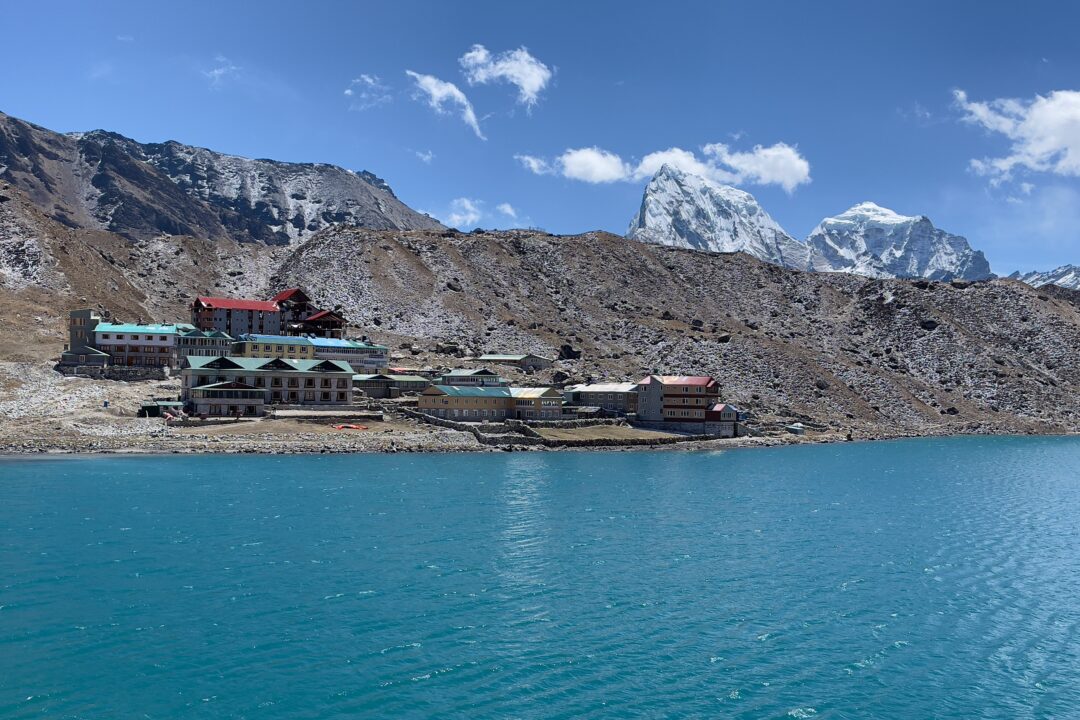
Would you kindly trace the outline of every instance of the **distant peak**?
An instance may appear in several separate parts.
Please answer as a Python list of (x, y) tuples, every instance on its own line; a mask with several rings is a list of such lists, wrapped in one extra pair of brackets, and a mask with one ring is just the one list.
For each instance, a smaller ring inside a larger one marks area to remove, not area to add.
[(907, 222), (917, 218), (901, 215), (890, 209), (881, 206), (871, 201), (865, 201), (857, 204), (837, 216), (833, 220), (845, 221), (864, 220), (871, 220), (877, 222), (890, 224)]

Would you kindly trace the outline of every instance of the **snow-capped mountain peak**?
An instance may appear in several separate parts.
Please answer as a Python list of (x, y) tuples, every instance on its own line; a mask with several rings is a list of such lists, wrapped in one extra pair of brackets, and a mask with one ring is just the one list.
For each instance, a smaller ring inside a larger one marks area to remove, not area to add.
[(646, 187), (640, 207), (627, 232), (629, 238), (644, 242), (716, 252), (744, 252), (764, 260), (789, 267), (806, 268), (808, 263), (807, 247), (788, 235), (748, 192), (718, 183), (665, 164), (656, 173)]
[(926, 216), (906, 216), (872, 202), (861, 202), (837, 216), (825, 219), (811, 233), (807, 240), (813, 255), (813, 269), (848, 272), (876, 277), (923, 277), (942, 280), (957, 278), (970, 279), (985, 279), (993, 276), (983, 254), (972, 249), (965, 238), (937, 229)]
[(1019, 280), (1035, 287), (1039, 287), (1050, 284), (1080, 291), (1080, 266), (1067, 264), (1050, 271), (1044, 272), (1034, 271), (1026, 273), (1015, 272), (1008, 278)]

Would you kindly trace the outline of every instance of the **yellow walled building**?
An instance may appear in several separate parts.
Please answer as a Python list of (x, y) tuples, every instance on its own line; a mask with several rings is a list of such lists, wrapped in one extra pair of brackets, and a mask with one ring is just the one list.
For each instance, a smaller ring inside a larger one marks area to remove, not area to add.
[(315, 347), (310, 338), (295, 336), (262, 335), (250, 334), (242, 336), (234, 343), (230, 354), (237, 357), (260, 358), (315, 359)]

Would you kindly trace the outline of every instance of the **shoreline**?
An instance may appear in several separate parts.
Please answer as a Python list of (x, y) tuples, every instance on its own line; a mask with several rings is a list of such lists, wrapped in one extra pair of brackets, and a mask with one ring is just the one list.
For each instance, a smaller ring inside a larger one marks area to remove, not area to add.
[(432, 454), (538, 452), (712, 452), (726, 450), (775, 448), (808, 445), (862, 443), (941, 438), (978, 437), (1080, 437), (1080, 432), (1020, 432), (989, 428), (964, 432), (945, 427), (939, 432), (916, 433), (912, 432), (884, 433), (847, 440), (846, 433), (803, 435), (777, 435), (706, 440), (690, 440), (657, 445), (636, 444), (552, 445), (517, 445), (491, 446), (478, 443), (466, 433), (454, 431), (401, 436), (391, 439), (380, 437), (330, 436), (338, 439), (330, 440), (326, 437), (301, 439), (250, 439), (236, 440), (172, 437), (168, 439), (156, 437), (147, 442), (118, 443), (103, 447), (85, 443), (59, 443), (50, 447), (35, 443), (30, 447), (3, 447), (0, 451), (0, 460), (108, 456), (131, 457), (164, 456), (187, 454), (210, 455), (249, 455)]

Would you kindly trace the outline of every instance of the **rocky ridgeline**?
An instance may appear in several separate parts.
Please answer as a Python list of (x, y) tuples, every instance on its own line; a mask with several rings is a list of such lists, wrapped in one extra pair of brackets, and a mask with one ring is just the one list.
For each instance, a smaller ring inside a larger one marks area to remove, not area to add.
[(83, 133), (61, 134), (0, 113), (0, 178), (21, 190), (49, 217), (71, 228), (113, 232), (131, 241), (150, 240), (163, 235), (275, 245), (295, 245), (323, 228), (340, 223), (372, 228), (440, 229), (441, 223), (402, 204), (384, 180), (367, 171), (358, 173), (328, 164), (294, 163), (243, 158), (175, 142), (141, 143), (118, 134), (100, 130)]
[(792, 271), (739, 254), (722, 255), (636, 243), (603, 232), (564, 237), (521, 231), (490, 233), (377, 232), (336, 228), (318, 235), (287, 259), (272, 281), (278, 285), (302, 284), (321, 303), (340, 306), (354, 322), (385, 338), (403, 338), (433, 357), (437, 346), (456, 341), (464, 355), (486, 351), (529, 352), (564, 358), (556, 370), (574, 380), (598, 378), (635, 380), (650, 371), (710, 373), (720, 379), (726, 398), (748, 408), (763, 421), (803, 419), (830, 427), (885, 433), (998, 430), (1024, 432), (1074, 429), (1080, 421), (1080, 316), (1070, 291), (1047, 293), (1007, 279), (982, 282), (872, 279), (852, 275)]

